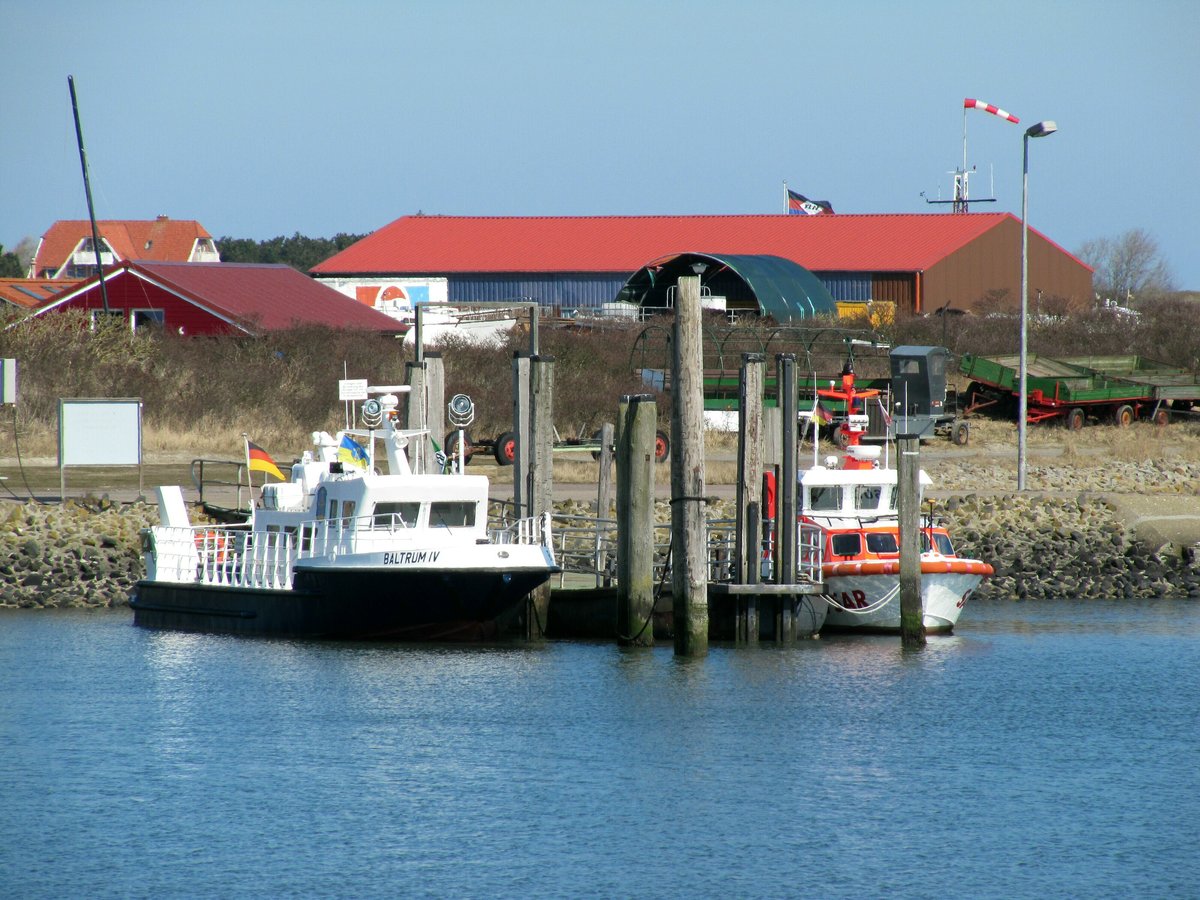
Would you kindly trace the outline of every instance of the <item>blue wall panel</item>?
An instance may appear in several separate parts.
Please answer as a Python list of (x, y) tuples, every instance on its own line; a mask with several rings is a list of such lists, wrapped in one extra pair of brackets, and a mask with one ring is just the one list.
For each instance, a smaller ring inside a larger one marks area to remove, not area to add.
[(836, 301), (850, 301), (863, 302), (873, 299), (873, 285), (871, 273), (855, 272), (815, 272), (815, 274), (824, 284)]
[(448, 275), (448, 298), (450, 302), (501, 302), (517, 300), (537, 300), (543, 308), (559, 310), (593, 309), (614, 300), (627, 279), (628, 275), (618, 275), (583, 273), (498, 273), (471, 275)]

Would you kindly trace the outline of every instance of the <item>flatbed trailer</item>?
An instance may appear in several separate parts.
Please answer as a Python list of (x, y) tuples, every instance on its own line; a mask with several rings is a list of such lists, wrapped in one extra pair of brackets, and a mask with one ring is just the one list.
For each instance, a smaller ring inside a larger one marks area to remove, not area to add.
[[(1200, 399), (1200, 381), (1194, 373), (1134, 355), (1086, 356), (1055, 358), (1030, 354), (1026, 362), (1027, 394), (1027, 422), (1032, 424), (1059, 419), (1071, 430), (1079, 430), (1090, 418), (1126, 427), (1138, 419), (1165, 425), (1176, 415), (1189, 414)], [(965, 353), (960, 360), (960, 372), (970, 380), (963, 411), (966, 416), (989, 409), (1016, 416), (1019, 392), (1019, 356), (983, 357)]]

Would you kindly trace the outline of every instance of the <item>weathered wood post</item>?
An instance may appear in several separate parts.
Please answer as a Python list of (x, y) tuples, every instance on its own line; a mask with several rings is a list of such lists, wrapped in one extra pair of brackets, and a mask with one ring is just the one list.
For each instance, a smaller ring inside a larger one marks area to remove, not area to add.
[[(430, 436), (441, 445), (447, 433), (446, 422), (445, 379), (444, 362), (440, 352), (427, 352), (424, 359), (425, 371), (424, 391), (425, 395), (426, 419), (423, 427), (430, 428)], [(432, 454), (427, 454), (427, 460), (423, 468), (424, 472), (439, 472), (440, 468)], [(444, 451), (449, 457), (456, 448), (443, 446)]]
[[(553, 512), (553, 388), (554, 358), (550, 356), (535, 356), (530, 358), (530, 422), (531, 434), (530, 449), (530, 489), (531, 515), (536, 516)], [(530, 615), (527, 622), (527, 633), (530, 640), (544, 638), (549, 607), (551, 588), (547, 581), (530, 595)]]
[[(612, 502), (614, 455), (613, 449), (615, 429), (613, 423), (604, 423), (600, 429), (598, 463), (597, 496), (595, 507), (595, 515), (598, 520), (609, 519), (612, 512)], [(596, 587), (607, 586), (611, 583), (611, 575), (606, 564), (603, 540), (604, 529), (598, 524), (594, 540), (594, 557), (596, 569)]]
[[(426, 378), (426, 364), (422, 361), (406, 362), (406, 371), (405, 382), (409, 385), (410, 389), (405, 396), (406, 405), (405, 412), (405, 426), (408, 430), (425, 428), (427, 423), (425, 384)], [(420, 471), (426, 473), (438, 470), (434, 458), (434, 452), (431, 444), (426, 443), (421, 446)], [(430, 438), (440, 443), (441, 436), (434, 437), (431, 431)]]
[(900, 539), (900, 610), (902, 647), (916, 649), (926, 645), (923, 602), (921, 594), (920, 535), (919, 437), (915, 435), (897, 435), (898, 512)]
[[(652, 394), (622, 396), (616, 432), (617, 496), (617, 563), (618, 597), (617, 631), (619, 644), (627, 646), (653, 646), (653, 632), (651, 621), (655, 599), (653, 570), (654, 550), (654, 451), (658, 408)], [(604, 427), (611, 434), (612, 425)]]
[(529, 492), (529, 467), (531, 442), (530, 421), (530, 368), (529, 355), (516, 351), (512, 361), (513, 384), (513, 431), (516, 436), (512, 472), (514, 517), (519, 518), (530, 515)]
[[(778, 584), (796, 584), (797, 527), (797, 466), (796, 449), (797, 445), (796, 370), (794, 354), (777, 354), (777, 395), (781, 421), (782, 453), (777, 486), (779, 559), (779, 574), (777, 580)], [(792, 611), (793, 597), (781, 593), (776, 601), (776, 640), (788, 643), (794, 641), (795, 635)]]
[[(761, 551), (759, 541), (761, 509), (761, 480), (763, 468), (763, 383), (764, 356), (757, 353), (743, 353), (739, 385), (739, 417), (737, 490), (735, 540), (735, 582), (739, 584), (754, 584), (758, 582)], [(739, 641), (749, 643), (758, 642), (758, 603), (754, 593), (738, 596), (736, 633)]]
[(672, 348), (673, 361), (672, 378), (671, 464), (672, 580), (675, 654), (687, 656), (703, 656), (708, 650), (707, 558), (703, 416), (703, 355), (701, 327), (700, 283), (698, 275), (679, 278)]

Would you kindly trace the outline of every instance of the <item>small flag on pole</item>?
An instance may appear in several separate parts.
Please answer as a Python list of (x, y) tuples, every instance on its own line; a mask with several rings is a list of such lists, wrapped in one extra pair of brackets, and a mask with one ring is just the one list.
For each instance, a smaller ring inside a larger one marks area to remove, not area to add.
[(368, 456), (365, 448), (348, 435), (343, 435), (338, 450), (338, 458), (340, 462), (360, 468), (366, 468), (368, 464)]
[(287, 480), (271, 456), (263, 449), (246, 438), (248, 472), (261, 472), (272, 475), (281, 480)]
[(818, 401), (813, 412), (813, 418), (825, 424), (827, 424), (832, 421), (834, 417), (831, 411), (826, 408)]
[(829, 201), (812, 201), (803, 195), (789, 189), (787, 191), (788, 215), (815, 215), (834, 212)]

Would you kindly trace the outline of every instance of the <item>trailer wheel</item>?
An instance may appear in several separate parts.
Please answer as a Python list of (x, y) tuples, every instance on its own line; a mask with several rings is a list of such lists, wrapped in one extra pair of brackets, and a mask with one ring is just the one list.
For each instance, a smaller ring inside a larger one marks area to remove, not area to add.
[(1074, 408), (1069, 411), (1066, 421), (1066, 427), (1071, 431), (1079, 431), (1084, 427), (1086, 419), (1086, 414), (1082, 408)]
[(660, 430), (656, 431), (654, 452), (656, 464), (666, 462), (669, 456), (670, 444), (667, 434)]
[(493, 454), (496, 461), (500, 466), (510, 466), (514, 464), (517, 436), (515, 432), (510, 431), (502, 434), (496, 439), (493, 449)]
[(1126, 404), (1118, 407), (1115, 412), (1113, 417), (1113, 421), (1116, 426), (1120, 428), (1127, 428), (1134, 422), (1135, 416), (1134, 411), (1132, 406)]
[(1151, 418), (1153, 424), (1160, 427), (1164, 427), (1169, 424), (1170, 418), (1169, 410), (1165, 407), (1161, 407), (1154, 412)]
[(955, 422), (952, 428), (951, 435), (952, 442), (958, 446), (966, 446), (969, 442), (969, 423), (961, 420)]
[[(444, 450), (448, 459), (455, 458), (458, 452), (458, 430), (447, 433), (444, 446)], [(463, 435), (464, 455), (464, 464), (469, 465), (475, 452), (475, 448), (470, 435), (469, 431), (464, 431)]]
[(832, 435), (832, 442), (840, 449), (846, 449), (850, 444), (850, 440), (849, 433), (843, 424), (839, 424), (834, 429)]

